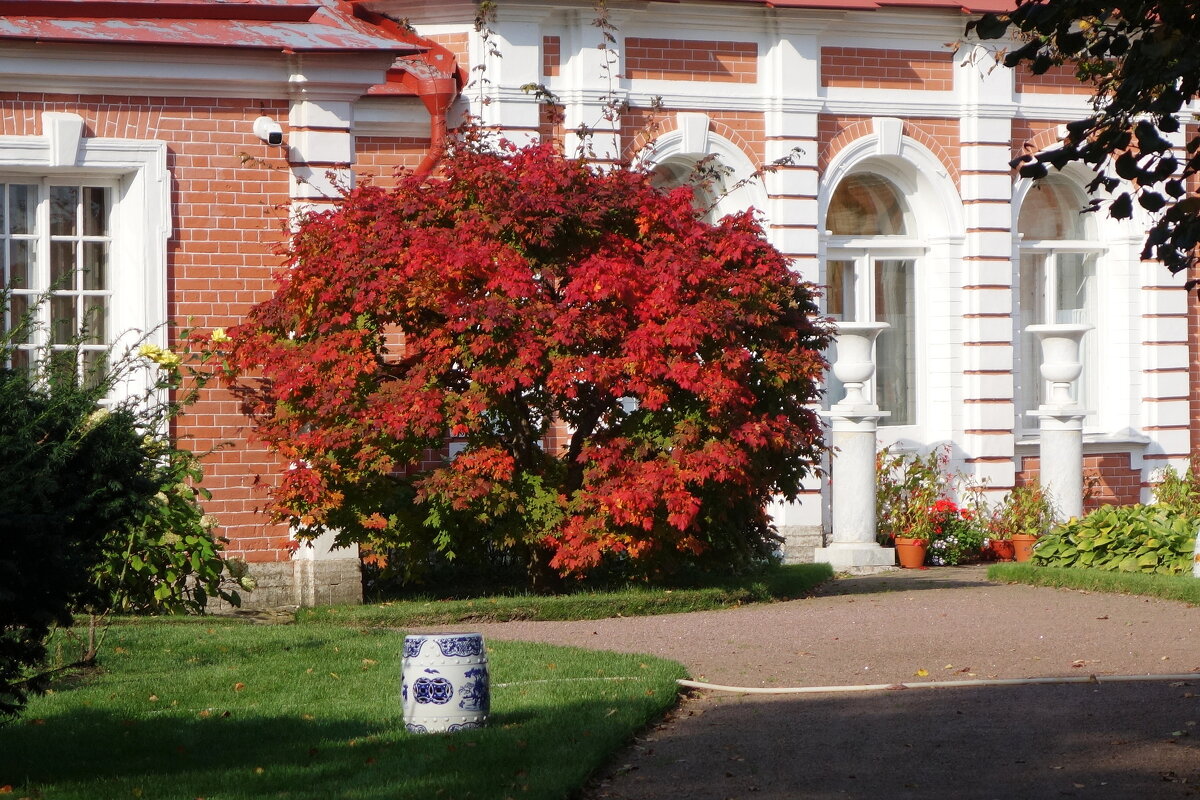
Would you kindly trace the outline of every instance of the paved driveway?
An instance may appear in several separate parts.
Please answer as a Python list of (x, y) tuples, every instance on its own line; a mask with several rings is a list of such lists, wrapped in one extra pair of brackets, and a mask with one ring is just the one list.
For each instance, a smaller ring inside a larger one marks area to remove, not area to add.
[(967, 567), (840, 579), (811, 599), (713, 612), (579, 622), (518, 622), (478, 626), (488, 638), (532, 640), (658, 655), (683, 662), (696, 680), (747, 687), (828, 686), (926, 681), (1102, 675), (1189, 675), (1182, 679), (1152, 682), (937, 689), (771, 696), (700, 692), (626, 752), (588, 789), (587, 798), (980, 798), (1200, 798), (1200, 608), (1151, 599), (988, 583), (982, 567)]

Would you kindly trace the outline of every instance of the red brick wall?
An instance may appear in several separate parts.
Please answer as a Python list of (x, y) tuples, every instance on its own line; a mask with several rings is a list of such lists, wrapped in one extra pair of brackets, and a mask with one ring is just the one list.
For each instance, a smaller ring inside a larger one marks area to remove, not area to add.
[(542, 55), (543, 67), (542, 71), (543, 77), (552, 77), (560, 75), (561, 59), (561, 39), (557, 36), (543, 36)]
[(1054, 66), (1042, 75), (1033, 75), (1025, 66), (1017, 68), (1015, 74), (1015, 90), (1019, 93), (1079, 94), (1092, 95), (1096, 88), (1090, 83), (1081, 83), (1076, 76), (1073, 68), (1066, 66)]
[[(732, 142), (743, 150), (752, 163), (759, 164), (765, 160), (765, 125), (762, 113), (704, 110), (709, 118), (712, 132)], [(658, 137), (675, 129), (675, 109), (640, 109), (634, 108), (623, 113), (621, 118), (623, 151), (628, 158)]]
[(371, 179), (374, 184), (387, 187), (394, 184), (393, 177), (397, 170), (415, 168), (422, 161), (428, 146), (428, 138), (396, 137), (364, 137), (355, 138), (355, 172), (358, 177)]
[(626, 37), (624, 55), (625, 60), (624, 73), (628, 78), (681, 81), (704, 81), (746, 83), (757, 83), (757, 44), (749, 42), (739, 42), (663, 39)]
[[(960, 140), (958, 119), (919, 118), (905, 120), (903, 134), (926, 146), (939, 160), (957, 186), (960, 178)], [(823, 173), (832, 159), (843, 147), (864, 136), (873, 135), (873, 124), (870, 118), (855, 116), (821, 115), (818, 121), (818, 140), (820, 147), (818, 158), (818, 167)]]
[(821, 84), (826, 87), (859, 88), (913, 89), (929, 91), (950, 91), (953, 87), (953, 56), (950, 52), (907, 50), (889, 50), (848, 47), (828, 47), (821, 49)]
[[(2, 93), (0, 97), (0, 132), (6, 135), (41, 135), (40, 114), (46, 110), (76, 113), (85, 119), (85, 136), (165, 140), (167, 144), (174, 234), (167, 244), (168, 317), (173, 320), (172, 339), (186, 325), (200, 330), (234, 325), (252, 304), (268, 297), (273, 288), (272, 274), (281, 262), (275, 251), (282, 239), (287, 215), (288, 192), (287, 167), (282, 149), (265, 146), (252, 132), (253, 119), (264, 113), (287, 125), (287, 104), (258, 98), (224, 99), (125, 97)], [(258, 511), (265, 501), (265, 488), (283, 466), (263, 448), (243, 442), (245, 421), (236, 402), (223, 392), (209, 389), (174, 426), (183, 444), (201, 453), (219, 448), (205, 457), (205, 485), (214, 494), (205, 509), (219, 519), (222, 534), (231, 538), (230, 552), (253, 561), (286, 560), (287, 531)]]
[[(1083, 460), (1084, 474), (1085, 513), (1106, 504), (1126, 505), (1139, 503), (1142, 484), (1140, 472), (1129, 467), (1129, 455), (1124, 453), (1086, 455)], [(1038, 456), (1023, 459), (1022, 468), (1016, 475), (1016, 486), (1026, 485), (1038, 479), (1040, 464)]]
[(460, 68), (465, 69), (470, 69), (469, 48), (469, 35), (466, 31), (457, 33), (452, 33), (425, 35), (424, 38), (446, 47), (455, 57)]

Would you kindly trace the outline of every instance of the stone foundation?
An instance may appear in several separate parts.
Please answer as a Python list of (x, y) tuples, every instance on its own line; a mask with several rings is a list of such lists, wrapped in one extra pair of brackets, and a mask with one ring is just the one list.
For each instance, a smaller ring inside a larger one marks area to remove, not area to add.
[(818, 525), (794, 525), (790, 526), (779, 526), (778, 532), (785, 539), (782, 547), (783, 553), (783, 563), (787, 564), (804, 563), (814, 563), (814, 549), (825, 545), (823, 529)]
[[(357, 558), (326, 558), (317, 560), (299, 559), (283, 562), (249, 563), (249, 575), (256, 580), (256, 588), (250, 592), (239, 590), (242, 602), (240, 611), (265, 611), (283, 608), (310, 607), (318, 605), (362, 604), (362, 584), (360, 563)], [(232, 613), (235, 609), (223, 601), (211, 600), (207, 608), (209, 613)]]

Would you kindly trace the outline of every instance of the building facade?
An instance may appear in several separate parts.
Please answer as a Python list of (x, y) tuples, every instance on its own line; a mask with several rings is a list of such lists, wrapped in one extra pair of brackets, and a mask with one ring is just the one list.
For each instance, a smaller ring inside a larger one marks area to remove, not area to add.
[[(81, 277), (55, 297), (53, 320), (103, 319), (96, 352), (139, 330), (169, 345), (184, 328), (227, 327), (268, 294), (292, 213), (336, 200), (338, 187), (369, 176), (385, 185), (394, 169), (421, 167), (445, 123), (469, 113), (518, 142), (552, 137), (601, 159), (641, 159), (672, 181), (699, 164), (719, 166), (713, 213), (755, 207), (771, 240), (822, 293), (825, 311), (836, 319), (886, 322), (870, 392), (883, 411), (878, 444), (920, 451), (946, 445), (955, 468), (984, 483), (996, 497), (1038, 473), (1038, 431), (1031, 415), (1044, 393), (1027, 324), (1082, 321), (1094, 326), (1084, 343), (1085, 469), (1095, 485), (1089, 502), (1138, 502), (1162, 465), (1184, 465), (1196, 427), (1198, 319), (1178, 277), (1139, 257), (1146, 220), (1115, 221), (1101, 214), (1081, 214), (1089, 175), (1069, 170), (1034, 185), (1015, 176), (1009, 160), (1058, 141), (1062, 124), (1086, 114), (1090, 94), (1064, 71), (1035, 78), (997, 65), (993, 50), (962, 39), (968, 14), (1001, 9), (998, 2), (830, 0), (811, 2), (615, 2), (604, 8), (558, 2), (416, 3), (411, 0), (265, 0), (236, 4), (202, 0), (29, 0), (0, 3), (0, 184), (3, 188), (5, 281), (32, 295), (73, 266)], [(205, 482), (231, 554), (248, 560), (261, 586), (253, 601), (264, 605), (352, 600), (360, 596), (356, 552), (294, 546), (288, 531), (262, 514), (266, 488), (285, 466), (249, 440), (236, 400), (208, 389), (178, 423), (177, 436), (207, 456)], [(828, 486), (813, 478), (799, 502), (772, 509), (791, 558), (805, 560), (829, 535)]]

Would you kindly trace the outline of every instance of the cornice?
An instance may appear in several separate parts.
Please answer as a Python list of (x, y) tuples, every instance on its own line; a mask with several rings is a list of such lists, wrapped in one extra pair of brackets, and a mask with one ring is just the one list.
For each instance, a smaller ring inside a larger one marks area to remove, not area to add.
[(267, 99), (288, 99), (300, 91), (324, 98), (355, 99), (380, 80), (393, 59), (390, 54), (308, 54), (301, 56), (240, 50), (196, 50), (153, 47), (87, 46), (60, 46), (41, 43), (8, 43), (0, 52), (0, 84), (6, 91), (78, 94), (118, 94), (184, 97), (249, 97)]

